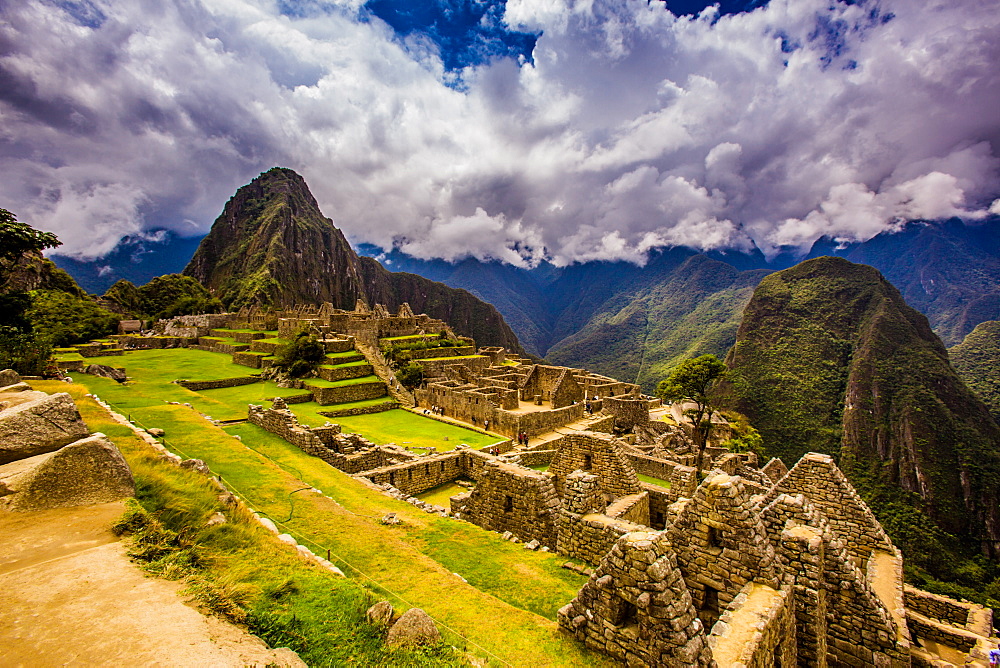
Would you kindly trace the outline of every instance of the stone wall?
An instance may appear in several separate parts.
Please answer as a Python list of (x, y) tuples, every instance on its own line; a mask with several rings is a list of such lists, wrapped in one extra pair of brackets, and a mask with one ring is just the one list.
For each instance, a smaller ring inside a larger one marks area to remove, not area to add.
[(318, 368), (317, 373), (320, 378), (332, 382), (363, 377), (371, 375), (375, 372), (370, 364), (360, 364), (358, 365), (345, 366), (327, 365), (322, 365)]
[(467, 475), (468, 468), (461, 450), (438, 455), (420, 458), (419, 460), (381, 467), (365, 471), (362, 476), (377, 484), (388, 484), (409, 495), (415, 495)]
[(669, 488), (672, 498), (671, 502), (682, 497), (690, 498), (694, 493), (698, 483), (697, 469), (667, 460), (630, 451), (626, 453), (629, 460), (636, 472), (663, 480), (669, 483)]
[(240, 377), (203, 381), (193, 381), (180, 379), (173, 382), (191, 391), (198, 391), (234, 387), (258, 383), (262, 382), (260, 376), (247, 376), (245, 377)]
[(519, 451), (517, 454), (517, 462), (524, 466), (530, 467), (535, 466), (549, 466), (556, 450), (535, 450), (533, 451)]
[(812, 502), (829, 521), (832, 529), (845, 544), (850, 553), (864, 564), (872, 551), (876, 549), (892, 551), (893, 547), (882, 527), (829, 455), (808, 452), (772, 489), (758, 504), (762, 508), (781, 494), (802, 494)]
[(649, 424), (649, 401), (641, 397), (607, 397), (603, 402), (603, 411), (615, 417), (615, 428), (623, 430), (628, 430), (638, 426)]
[(269, 353), (259, 352), (242, 351), (232, 354), (233, 363), (257, 369), (264, 368), (264, 358), (269, 356)]
[(907, 585), (904, 589), (904, 599), (906, 608), (929, 618), (964, 627), (968, 624), (972, 610), (983, 607), (971, 603), (958, 601), (947, 597), (926, 592)]
[(460, 510), (460, 517), (486, 529), (501, 532), (510, 531), (523, 541), (538, 540), (540, 544), (553, 548), (557, 545), (557, 532), (556, 527), (559, 511), (559, 501), (549, 476), (517, 465), (503, 463), (492, 458), (482, 467), (477, 484)]
[(644, 491), (619, 498), (607, 507), (604, 514), (614, 519), (621, 520), (648, 527), (650, 523), (650, 503), (648, 493)]
[(127, 335), (113, 335), (108, 337), (117, 342), (120, 347), (126, 350), (161, 349), (168, 349), (188, 346), (191, 340), (180, 337), (170, 336), (149, 336)]
[[(369, 406), (344, 409), (337, 409), (317, 412), (325, 417), (332, 418), (372, 414), (383, 412), (399, 408), (400, 404), (395, 401), (386, 401), (386, 402)], [(302, 402), (307, 402), (312, 400), (312, 395), (306, 395), (307, 398), (303, 399)], [(290, 402), (286, 398), (286, 403), (296, 403)]]
[(640, 481), (640, 486), (647, 495), (649, 502), (649, 516), (648, 525), (655, 529), (661, 530), (665, 528), (670, 521), (670, 507), (677, 499), (672, 490), (668, 489), (642, 481)]
[(353, 402), (384, 397), (387, 393), (385, 383), (381, 381), (348, 385), (335, 387), (320, 387), (310, 384), (307, 380), (305, 388), (312, 392), (317, 404), (324, 405)]
[(562, 496), (562, 483), (568, 475), (577, 470), (592, 472), (599, 477), (601, 490), (612, 499), (640, 492), (641, 488), (637, 476), (619, 442), (611, 435), (594, 432), (575, 432), (567, 435), (557, 443), (557, 451), (551, 462), (548, 472), (554, 476), (555, 487)]
[(567, 513), (564, 510), (559, 519), (556, 550), (559, 554), (595, 565), (600, 564), (621, 537), (632, 532), (648, 530), (645, 526), (614, 518), (598, 513), (582, 515)]
[(790, 667), (803, 664), (798, 661), (796, 651), (793, 597), (789, 589), (775, 589), (759, 583), (749, 583), (738, 595), (713, 628), (708, 640), (714, 659), (719, 666), (738, 666), (750, 668)]

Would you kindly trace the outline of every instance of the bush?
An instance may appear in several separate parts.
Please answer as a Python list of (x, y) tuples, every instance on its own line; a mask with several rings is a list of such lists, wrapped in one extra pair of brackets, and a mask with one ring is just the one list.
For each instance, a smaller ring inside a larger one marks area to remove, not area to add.
[(325, 348), (314, 335), (305, 330), (299, 332), (293, 342), (287, 346), (277, 355), (273, 366), (293, 378), (302, 378), (314, 374), (318, 366), (326, 357)]

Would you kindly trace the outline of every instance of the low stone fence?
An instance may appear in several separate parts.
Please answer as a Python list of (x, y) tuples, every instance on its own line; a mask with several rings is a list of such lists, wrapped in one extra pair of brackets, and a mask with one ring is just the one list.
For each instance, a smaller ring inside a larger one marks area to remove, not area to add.
[(411, 357), (422, 359), (436, 359), (449, 357), (474, 355), (478, 353), (473, 346), (464, 346), (460, 347), (444, 347), (436, 348), (416, 349), (412, 350)]
[(257, 369), (265, 368), (271, 364), (265, 364), (265, 358), (270, 357), (269, 353), (261, 352), (242, 351), (233, 353), (232, 358), (233, 363)]
[(970, 619), (970, 614), (975, 606), (969, 603), (965, 603), (943, 596), (920, 590), (908, 585), (904, 587), (904, 602), (907, 610), (915, 612), (932, 619), (962, 627), (966, 627)]
[(182, 379), (175, 380), (174, 383), (192, 391), (198, 391), (234, 387), (252, 384), (261, 382), (260, 376), (248, 376), (223, 379), (203, 381), (193, 381)]
[(606, 509), (605, 514), (613, 519), (622, 520), (641, 525), (649, 526), (650, 508), (650, 500), (647, 492), (639, 492), (641, 493), (624, 496), (616, 500)]
[(326, 365), (320, 366), (317, 372), (319, 377), (325, 380), (333, 382), (343, 380), (358, 378), (371, 375), (374, 373), (372, 366), (368, 364), (359, 364), (361, 365), (341, 366)]
[(249, 348), (249, 345), (244, 343), (229, 343), (218, 337), (203, 336), (198, 338), (198, 346), (209, 351), (227, 354), (232, 354), (245, 351)]
[(149, 336), (127, 335), (112, 335), (110, 338), (116, 341), (119, 346), (126, 350), (167, 349), (182, 347), (186, 347), (191, 344), (192, 340), (181, 337), (171, 336)]
[(692, 497), (697, 486), (697, 472), (695, 468), (671, 461), (628, 451), (627, 455), (637, 473), (660, 479), (669, 483), (669, 489), (673, 500), (683, 497)]
[(310, 385), (307, 380), (305, 387), (312, 392), (317, 403), (321, 405), (328, 405), (340, 403), (346, 403), (378, 398), (386, 396), (387, 390), (384, 382), (378, 381), (334, 387), (321, 387)]
[(490, 359), (484, 356), (464, 357), (453, 357), (440, 357), (432, 359), (423, 358), (414, 360), (423, 367), (425, 377), (440, 377), (446, 375), (444, 370), (446, 366), (453, 365), (460, 365), (466, 367), (472, 374), (478, 374), (491, 365)]
[(907, 626), (912, 636), (916, 636), (939, 643), (966, 653), (970, 651), (977, 643), (981, 636), (961, 628), (934, 620), (911, 610), (907, 610), (906, 618)]
[(250, 344), (254, 340), (266, 338), (271, 336), (260, 331), (250, 332), (240, 332), (224, 329), (213, 329), (209, 331), (209, 336), (223, 338), (233, 338), (237, 343)]
[(517, 453), (517, 460), (521, 465), (530, 467), (533, 466), (546, 466), (550, 464), (556, 452), (554, 449), (544, 450), (522, 451)]
[[(317, 412), (325, 417), (333, 418), (371, 414), (383, 412), (395, 409), (400, 407), (399, 403), (395, 401), (386, 401), (386, 402), (370, 406), (336, 410), (324, 411)], [(307, 398), (300, 400), (303, 402), (312, 400), (312, 395), (305, 395)], [(286, 398), (286, 403), (297, 403)]]
[(389, 466), (384, 466), (363, 472), (364, 477), (377, 484), (388, 484), (409, 495), (415, 495), (456, 479), (465, 475), (467, 469), (465, 465), (462, 451), (455, 451), (439, 455), (422, 458), (418, 460)]

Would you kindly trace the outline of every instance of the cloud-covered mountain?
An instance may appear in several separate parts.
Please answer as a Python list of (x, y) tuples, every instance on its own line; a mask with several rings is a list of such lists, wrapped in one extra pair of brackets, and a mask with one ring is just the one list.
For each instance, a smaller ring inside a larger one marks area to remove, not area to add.
[[(34, 226), (60, 234), (64, 252), (80, 259), (102, 257), (122, 239), (169, 229), (186, 238), (206, 233), (221, 203), (240, 185), (273, 164), (287, 164), (308, 178), (323, 209), (338, 211), (338, 225), (352, 242), (369, 242), (423, 258), (498, 260), (517, 265), (627, 260), (642, 263), (650, 249), (681, 244), (703, 249), (797, 246), (805, 250), (819, 237), (859, 242), (913, 218), (981, 218), (1000, 193), (1000, 38), (1000, 15), (988, 0), (918, 3), (908, 0), (776, 0), (747, 11), (676, 16), (664, 2), (495, 0), (484, 5), (481, 29), (435, 31), (426, 20), (400, 22), (380, 3), (340, 0), (313, 2), (110, 0), (27, 0), (0, 5), (0, 167), (0, 203)], [(450, 0), (437, 0), (432, 15), (455, 16)]]

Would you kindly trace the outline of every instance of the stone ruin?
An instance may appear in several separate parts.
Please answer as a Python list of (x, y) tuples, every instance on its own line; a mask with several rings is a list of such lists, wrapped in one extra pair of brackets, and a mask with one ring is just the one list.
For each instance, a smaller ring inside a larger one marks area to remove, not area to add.
[(102, 433), (90, 433), (70, 396), (64, 393), (48, 394), (34, 390), (12, 370), (0, 371), (0, 510), (22, 512), (106, 503), (134, 495), (134, 482), (130, 468), (114, 444)]

